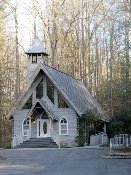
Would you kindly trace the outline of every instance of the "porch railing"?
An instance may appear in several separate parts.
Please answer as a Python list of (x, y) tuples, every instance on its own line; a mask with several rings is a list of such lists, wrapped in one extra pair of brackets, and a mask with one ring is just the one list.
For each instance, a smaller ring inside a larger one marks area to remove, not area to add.
[(50, 129), (50, 137), (52, 137), (54, 141), (55, 141), (59, 148), (60, 148), (60, 138), (58, 134), (56, 134), (56, 133), (51, 127)]
[(13, 149), (18, 145), (21, 143), (23, 143), (23, 132), (20, 133), (16, 135), (14, 135), (14, 137), (12, 139), (12, 147)]
[[(11, 144), (13, 149), (18, 145), (21, 143), (23, 143), (23, 141), (28, 140), (29, 140), (30, 134), (30, 130), (26, 130), (26, 133), (20, 132), (22, 133), (17, 134), (12, 137), (12, 143)], [(25, 134), (27, 135), (24, 135)]]

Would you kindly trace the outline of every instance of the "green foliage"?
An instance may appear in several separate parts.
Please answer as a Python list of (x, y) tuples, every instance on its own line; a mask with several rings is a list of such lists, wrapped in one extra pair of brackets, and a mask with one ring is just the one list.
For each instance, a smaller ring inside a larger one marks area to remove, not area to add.
[(79, 146), (83, 146), (85, 141), (85, 137), (83, 132), (80, 132), (78, 136), (77, 136), (75, 140), (76, 142), (76, 144), (77, 142)]
[(110, 135), (112, 138), (114, 135), (121, 134), (131, 134), (131, 110), (130, 108), (126, 108), (124, 109), (123, 109), (119, 112), (115, 113), (115, 114), (112, 119), (109, 125), (109, 129)]
[(77, 142), (79, 146), (83, 146), (85, 142), (86, 143), (89, 143), (89, 139), (91, 135), (98, 133), (99, 130), (100, 132), (102, 121), (98, 118), (100, 118), (99, 114), (98, 114), (96, 109), (92, 110), (89, 110), (78, 119), (78, 136), (76, 138), (76, 142)]

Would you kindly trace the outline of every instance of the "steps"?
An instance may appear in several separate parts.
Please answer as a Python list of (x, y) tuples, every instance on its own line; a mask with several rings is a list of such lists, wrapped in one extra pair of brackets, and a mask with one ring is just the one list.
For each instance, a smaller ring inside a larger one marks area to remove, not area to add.
[(15, 147), (18, 148), (58, 148), (57, 144), (55, 143), (51, 137), (46, 137), (48, 138), (30, 138), (29, 140), (25, 141), (19, 145)]

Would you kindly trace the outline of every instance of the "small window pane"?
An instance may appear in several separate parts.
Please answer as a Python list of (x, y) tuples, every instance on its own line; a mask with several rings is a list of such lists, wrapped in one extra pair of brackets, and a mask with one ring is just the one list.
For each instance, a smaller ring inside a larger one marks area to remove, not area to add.
[(58, 93), (58, 108), (69, 108), (69, 107), (62, 96), (60, 95), (62, 94)]
[(26, 136), (27, 136), (29, 130), (30, 118), (26, 118), (23, 122), (23, 135)]
[(26, 125), (26, 121), (25, 119), (23, 125)]
[(68, 123), (66, 119), (67, 118), (62, 118), (60, 122), (60, 131), (61, 135), (67, 135), (68, 134), (68, 130), (67, 132), (68, 128)]
[(37, 55), (32, 55), (32, 63), (37, 63)]
[(61, 125), (61, 129), (67, 129), (67, 125)]
[(29, 128), (29, 126), (24, 126), (24, 130), (30, 129)]
[(64, 117), (61, 121), (61, 123), (67, 123), (67, 121)]
[(67, 133), (67, 130), (61, 130), (61, 134), (64, 135), (68, 134)]

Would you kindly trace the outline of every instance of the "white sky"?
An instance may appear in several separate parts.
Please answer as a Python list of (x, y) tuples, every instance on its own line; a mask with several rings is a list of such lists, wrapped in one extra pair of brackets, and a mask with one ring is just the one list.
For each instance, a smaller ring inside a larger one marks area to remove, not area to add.
[[(27, 50), (33, 38), (34, 34), (33, 35), (34, 28), (33, 23), (34, 25), (32, 14), (32, 0), (17, 0), (19, 1), (18, 5), (19, 5), (18, 15), (19, 31), (19, 43), (21, 44), (25, 51), (26, 50)], [(10, 30), (14, 32), (15, 34), (15, 24), (14, 15), (12, 14), (9, 19), (9, 22)], [(45, 6), (44, 3), (45, 5), (45, 0), (38, 0), (41, 7), (43, 8)], [(15, 0), (11, 0), (10, 4), (11, 4), (12, 7), (15, 7)], [(38, 26), (40, 31), (40, 26), (41, 25), (37, 26), (38, 29)], [(39, 32), (38, 30), (38, 34), (39, 36)]]

